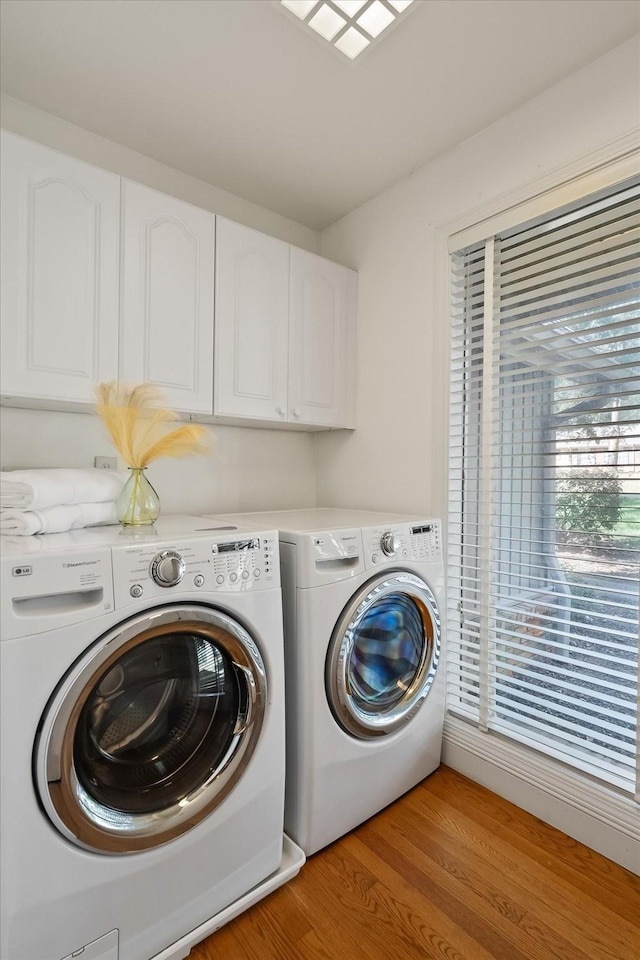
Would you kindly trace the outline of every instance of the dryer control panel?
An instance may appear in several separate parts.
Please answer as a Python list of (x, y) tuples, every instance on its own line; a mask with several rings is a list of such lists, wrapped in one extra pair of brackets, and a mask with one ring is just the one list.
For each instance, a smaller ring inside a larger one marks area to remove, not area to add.
[(120, 608), (139, 600), (159, 598), (177, 600), (185, 593), (234, 592), (269, 589), (280, 586), (279, 555), (277, 533), (273, 531), (213, 540), (207, 537), (169, 542), (146, 542), (113, 548), (113, 569), (116, 606)]
[(367, 569), (390, 563), (399, 563), (403, 561), (422, 562), (438, 561), (442, 560), (441, 539), (441, 522), (436, 519), (364, 528), (362, 534)]

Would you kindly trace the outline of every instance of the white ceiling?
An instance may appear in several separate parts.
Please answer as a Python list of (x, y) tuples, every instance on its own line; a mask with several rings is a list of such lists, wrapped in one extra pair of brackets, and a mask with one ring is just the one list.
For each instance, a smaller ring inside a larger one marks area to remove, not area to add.
[(269, 0), (1, 0), (1, 83), (3, 92), (315, 229), (321, 229), (422, 165), (640, 31), (640, 4), (635, 0), (426, 0), (360, 61), (349, 62), (279, 11)]

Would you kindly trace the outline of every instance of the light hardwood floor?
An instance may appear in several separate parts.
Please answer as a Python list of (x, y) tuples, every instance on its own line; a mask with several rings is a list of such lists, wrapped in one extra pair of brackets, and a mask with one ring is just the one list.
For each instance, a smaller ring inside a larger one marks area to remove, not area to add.
[(634, 875), (450, 769), (442, 768), (390, 807), (326, 849), (310, 858), (297, 877), (193, 949), (189, 960), (409, 960), (640, 960), (640, 879)]

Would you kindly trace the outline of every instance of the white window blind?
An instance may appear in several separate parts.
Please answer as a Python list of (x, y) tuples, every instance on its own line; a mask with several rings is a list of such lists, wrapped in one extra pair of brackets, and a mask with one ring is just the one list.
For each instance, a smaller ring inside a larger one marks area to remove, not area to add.
[(630, 792), (637, 791), (640, 499), (640, 182), (626, 182), (579, 204), (477, 243), (452, 254), (452, 315), (449, 542), (448, 709), (488, 733), (515, 739)]

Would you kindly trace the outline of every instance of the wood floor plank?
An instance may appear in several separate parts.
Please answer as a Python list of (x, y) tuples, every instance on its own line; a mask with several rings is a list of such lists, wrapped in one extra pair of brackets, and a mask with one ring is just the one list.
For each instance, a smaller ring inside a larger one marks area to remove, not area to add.
[[(420, 847), (398, 825), (386, 822), (384, 835), (376, 832), (375, 843), (385, 851), (385, 859), (400, 855), (404, 857), (404, 871), (412, 869), (413, 882), (418, 886), (426, 887), (429, 896), (448, 904), (447, 908), (452, 919), (457, 922), (462, 917), (465, 924), (473, 923), (475, 936), (478, 942), (492, 950), (496, 956), (509, 960), (513, 957), (541, 960), (551, 960), (556, 956), (554, 939), (544, 925), (536, 924), (523, 903), (518, 902), (511, 891), (491, 882), (489, 878), (471, 869), (464, 859), (452, 854), (435, 841), (421, 842)], [(565, 942), (566, 956), (563, 960), (585, 960), (585, 956)]]
[(268, 960), (284, 957), (299, 957), (296, 944), (313, 931), (305, 910), (282, 888), (273, 893), (268, 900), (261, 901), (243, 915), (244, 924), (240, 927), (230, 923), (197, 947), (199, 957), (202, 952), (201, 960), (216, 960), (220, 957), (230, 960)]
[(328, 943), (321, 939), (318, 931), (312, 929), (303, 939), (299, 945), (300, 952), (297, 955), (300, 960), (336, 960), (335, 947), (332, 941)]
[(445, 766), (418, 787), (348, 835), (312, 857), (293, 880), (193, 949), (190, 960), (408, 960), (640, 960), (640, 879)]
[[(330, 848), (321, 855), (311, 858), (303, 868), (308, 875), (307, 883), (298, 883), (294, 891), (310, 917), (312, 923), (322, 942), (332, 945), (333, 950), (339, 943), (342, 955), (362, 960), (376, 960), (378, 955), (377, 946), (369, 928), (362, 920), (369, 917), (369, 889), (377, 881), (342, 852), (334, 854)], [(347, 918), (358, 918), (358, 922), (353, 923), (347, 922)], [(303, 878), (301, 873), (296, 880)]]
[(190, 955), (190, 960), (195, 956), (200, 960), (218, 960), (223, 957), (227, 960), (246, 960), (246, 954), (237, 939), (231, 925), (229, 924), (210, 937), (200, 943)]
[[(552, 870), (540, 867), (536, 861), (518, 854), (511, 845), (485, 829), (463, 813), (456, 811), (456, 816), (452, 818), (448, 805), (431, 793), (414, 791), (406, 800), (407, 825), (423, 820), (430, 834), (450, 850), (463, 848), (470, 857), (490, 872), (499, 869), (502, 879), (508, 880), (512, 891), (517, 891), (518, 900), (528, 904), (528, 912), (542, 919), (560, 935), (567, 930), (571, 931), (571, 939), (575, 947), (587, 952), (597, 947), (603, 957), (617, 960), (636, 934), (635, 928), (625, 920), (606, 908), (598, 901), (590, 899), (589, 907), (590, 921), (589, 929), (585, 929), (582, 920), (582, 913), (577, 913), (574, 892), (570, 885), (555, 876)], [(597, 925), (609, 931), (606, 941), (597, 941), (591, 928)]]
[(451, 807), (483, 824), (489, 831), (506, 840), (514, 849), (543, 866), (551, 865), (553, 872), (594, 900), (600, 902), (613, 912), (633, 923), (637, 922), (640, 893), (640, 878), (533, 816), (449, 768), (442, 766), (436, 774), (424, 782), (426, 790), (445, 800)]
[[(354, 831), (344, 841), (350, 848), (355, 850), (359, 859), (366, 864), (381, 879), (376, 892), (383, 903), (387, 903), (391, 899), (390, 893), (406, 905), (419, 924), (421, 938), (449, 960), (460, 957), (466, 960), (493, 960), (493, 954), (486, 950), (460, 926), (452, 921), (448, 914), (439, 908), (428, 895), (417, 888), (375, 850), (365, 843), (358, 831)], [(393, 907), (389, 906), (389, 912), (393, 914)]]
[[(443, 960), (442, 948), (444, 944), (435, 929), (430, 929), (399, 894), (399, 886), (394, 884), (393, 888), (385, 888), (378, 877), (367, 889), (366, 901), (363, 905), (365, 912), (359, 911), (359, 921), (366, 919), (366, 936), (372, 940), (371, 946), (374, 956), (378, 955), (380, 943), (392, 943), (400, 956), (408, 958), (414, 957), (418, 960)], [(347, 843), (334, 845), (326, 851), (325, 860), (337, 862), (336, 857), (342, 858), (346, 852), (353, 863), (363, 864), (362, 858), (352, 852), (354, 847)], [(360, 921), (361, 936), (363, 926)]]

